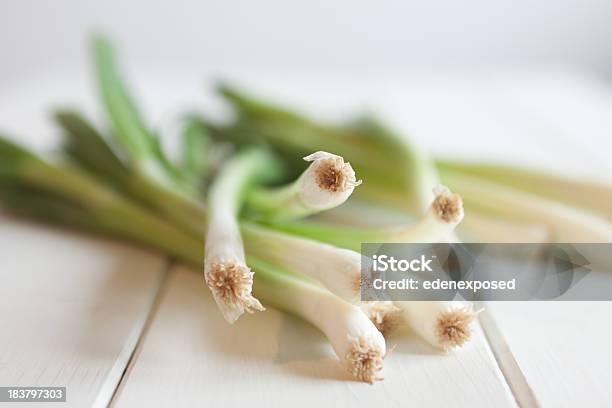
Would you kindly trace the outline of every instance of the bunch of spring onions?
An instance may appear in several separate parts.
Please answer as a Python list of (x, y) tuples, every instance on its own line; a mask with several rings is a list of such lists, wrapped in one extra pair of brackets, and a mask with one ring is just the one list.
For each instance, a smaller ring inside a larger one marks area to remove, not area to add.
[[(595, 242), (612, 242), (612, 190), (606, 186), (583, 183), (519, 169), (436, 161), (374, 119), (362, 118), (340, 125), (323, 124), (247, 96), (226, 85), (219, 86), (220, 95), (232, 106), (235, 116), (230, 122), (217, 122), (194, 116), (184, 117), (182, 137), (183, 153), (179, 160), (170, 160), (152, 127), (144, 121), (119, 74), (112, 47), (105, 38), (95, 38), (92, 51), (100, 98), (108, 120), (108, 130), (100, 131), (78, 112), (61, 110), (53, 116), (64, 136), (61, 161), (43, 158), (5, 138), (0, 138), (0, 201), (3, 208), (16, 214), (130, 240), (198, 267), (223, 317), (231, 324), (245, 313), (263, 312), (269, 305), (304, 318), (325, 333), (340, 361), (356, 379), (371, 383), (378, 379), (388, 348), (383, 335), (400, 325), (406, 325), (433, 346), (446, 350), (460, 347), (469, 341), (475, 314), (471, 306), (460, 302), (360, 302), (361, 266), (365, 261), (358, 251), (362, 242), (456, 242), (463, 233), (472, 240), (525, 242), (549, 240)], [(383, 212), (403, 215), (389, 225), (364, 225), (363, 221)], [(232, 143), (231, 152), (218, 146)]]

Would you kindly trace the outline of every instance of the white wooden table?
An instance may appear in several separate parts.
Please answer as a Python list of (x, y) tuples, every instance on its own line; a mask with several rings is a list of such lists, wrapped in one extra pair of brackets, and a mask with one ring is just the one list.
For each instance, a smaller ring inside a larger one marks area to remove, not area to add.
[[(67, 386), (67, 406), (121, 406), (300, 407), (323, 406), (356, 407), (418, 407), (609, 406), (612, 398), (612, 350), (610, 346), (612, 303), (601, 302), (489, 304), (476, 328), (475, 339), (464, 349), (448, 355), (439, 354), (409, 333), (397, 332), (389, 341), (398, 347), (385, 362), (384, 381), (371, 385), (352, 381), (335, 362), (333, 352), (321, 334), (306, 323), (274, 310), (244, 317), (234, 327), (223, 323), (199, 273), (138, 248), (0, 215), (0, 386)], [(438, 154), (493, 159), (530, 164), (591, 177), (610, 178), (612, 141), (612, 86), (582, 73), (559, 72), (501, 74), (451, 78), (441, 75), (407, 74), (359, 78), (352, 76), (330, 79), (237, 73), (244, 81), (322, 114), (350, 112), (363, 107), (380, 112), (396, 126), (422, 141)], [(27, 137), (26, 143), (43, 148), (57, 140), (41, 117), (54, 100), (73, 102), (91, 111), (93, 102), (81, 74), (37, 79), (4, 91), (0, 98), (0, 128)], [(194, 73), (170, 76), (148, 73), (134, 82), (150, 115), (164, 122), (186, 102), (203, 106), (211, 101), (196, 89), (201, 76)]]

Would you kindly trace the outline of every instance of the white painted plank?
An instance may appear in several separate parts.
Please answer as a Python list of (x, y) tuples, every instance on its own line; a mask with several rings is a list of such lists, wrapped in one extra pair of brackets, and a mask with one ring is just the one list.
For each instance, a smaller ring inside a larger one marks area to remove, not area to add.
[(138, 249), (100, 239), (92, 239), (70, 231), (52, 229), (12, 219), (1, 214), (0, 223), (0, 317), (0, 385), (5, 386), (67, 386), (67, 403), (62, 405), (77, 407), (91, 406), (96, 401), (105, 405), (110, 399), (126, 366), (159, 285), (167, 263), (161, 257)]
[(559, 407), (587, 406), (592, 407), (608, 407), (612, 398), (612, 374), (609, 368), (612, 361), (612, 353), (610, 349), (610, 338), (612, 338), (612, 328), (609, 323), (612, 312), (612, 302), (550, 302), (546, 303), (498, 302), (487, 306), (495, 319), (521, 370), (527, 379), (538, 401), (542, 406)]
[[(567, 407), (578, 406), (609, 407), (612, 397), (612, 373), (609, 368), (612, 361), (610, 316), (612, 312), (612, 302), (496, 302), (487, 305), (520, 369), (527, 379), (536, 398), (544, 406)], [(537, 146), (549, 146), (547, 156), (556, 161), (551, 167), (565, 173), (574, 174), (612, 183), (611, 163), (609, 153), (612, 149), (612, 85), (597, 78), (578, 74), (550, 75), (545, 81), (525, 78), (519, 81), (502, 81), (498, 84), (499, 98), (495, 108), (513, 116), (517, 127), (533, 135), (533, 144), (525, 147), (533, 149)], [(612, 279), (612, 276), (601, 276), (606, 279)]]
[(353, 381), (337, 362), (329, 344), (316, 329), (296, 318), (274, 310), (242, 317), (233, 327), (223, 321), (199, 273), (180, 266), (173, 271), (158, 310), (146, 335), (134, 365), (130, 368), (115, 402), (118, 407), (141, 405), (153, 407), (201, 405), (231, 407), (301, 407), (324, 406), (351, 407), (402, 407), (406, 406), (503, 407), (515, 406), (513, 398), (496, 365), (479, 328), (474, 341), (461, 351), (447, 355), (439, 354), (410, 334), (396, 335), (389, 342), (398, 346), (385, 361), (384, 380), (373, 385)]
[[(3, 326), (0, 332), (0, 385), (14, 385), (67, 386), (67, 406), (105, 406), (111, 398), (135, 347), (167, 264), (164, 258), (139, 249), (101, 239), (92, 239), (78, 233), (15, 220), (2, 215), (0, 219), (0, 274), (3, 283), (0, 287), (0, 314)], [(46, 74), (21, 82), (5, 90), (0, 98), (1, 134), (7, 133), (17, 141), (39, 151), (57, 150), (58, 132), (50, 125), (49, 112), (58, 106), (92, 106), (93, 95), (88, 93), (82, 73), (61, 78)]]

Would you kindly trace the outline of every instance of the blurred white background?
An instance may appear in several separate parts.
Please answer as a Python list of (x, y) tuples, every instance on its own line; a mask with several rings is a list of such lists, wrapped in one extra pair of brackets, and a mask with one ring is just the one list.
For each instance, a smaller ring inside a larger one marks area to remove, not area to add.
[(141, 0), (134, 1), (112, 0), (1, 0), (0, 5), (0, 87), (32, 73), (82, 63), (86, 34), (97, 28), (111, 33), (132, 60), (196, 67), (235, 66), (282, 70), (369, 71), (414, 69), (467, 70), (486, 67), (563, 66), (612, 74), (612, 2), (605, 0), (476, 0), (460, 2), (449, 0), (417, 1), (366, 1), (344, 0), (331, 1), (241, 0), (219, 1), (195, 0), (171, 1)]
[[(376, 112), (397, 129), (440, 155), (486, 158), (542, 167), (600, 178), (611, 175), (608, 151), (602, 148), (612, 127), (612, 0), (556, 0), (386, 1), (338, 0), (334, 1), (240, 0), (219, 1), (199, 0), (166, 1), (150, 0), (0, 0), (0, 131), (53, 147), (59, 135), (48, 114), (59, 106), (75, 106), (94, 117), (100, 117), (87, 52), (88, 36), (97, 30), (109, 34), (118, 47), (120, 63), (142, 111), (165, 135), (175, 119), (190, 109), (211, 112), (220, 101), (208, 87), (219, 77), (233, 79), (258, 93), (315, 113), (343, 118), (363, 110)], [(598, 166), (584, 166), (599, 156)]]

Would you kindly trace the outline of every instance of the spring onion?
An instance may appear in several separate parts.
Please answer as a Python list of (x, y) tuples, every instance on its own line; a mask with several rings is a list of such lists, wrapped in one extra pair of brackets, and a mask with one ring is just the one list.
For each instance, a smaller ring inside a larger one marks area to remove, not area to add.
[(582, 242), (587, 243), (612, 242), (612, 225), (604, 219), (586, 211), (530, 193), (472, 176), (443, 171), (443, 178), (451, 187), (461, 193), (469, 207), (512, 220), (545, 224), (553, 236), (552, 239), (557, 242)]
[(98, 181), (89, 174), (77, 168), (57, 165), (48, 162), (5, 138), (0, 138), (0, 191), (3, 203), (13, 210), (21, 213), (31, 208), (44, 219), (57, 217), (90, 229), (101, 230), (126, 239), (138, 238), (139, 242), (153, 247), (173, 256), (188, 257), (195, 253), (201, 253), (203, 249), (195, 247), (190, 236), (159, 217), (151, 216), (112, 189), (100, 186)]
[(92, 46), (94, 65), (100, 96), (110, 121), (113, 127), (114, 135), (123, 147), (130, 160), (133, 160), (139, 172), (144, 173), (166, 187), (171, 188), (177, 180), (178, 173), (169, 162), (162, 153), (160, 143), (156, 136), (149, 130), (122, 81), (116, 64), (114, 49), (108, 40), (102, 37), (94, 37)]
[[(320, 123), (280, 107), (256, 99), (226, 84), (222, 84), (219, 88), (220, 93), (233, 107), (238, 119), (229, 126), (221, 124), (209, 123), (211, 136), (221, 140), (232, 140), (238, 143), (248, 142), (254, 138), (265, 140), (286, 157), (302, 157), (318, 150), (341, 153), (357, 169), (365, 184), (355, 192), (358, 196), (377, 201), (385, 200), (404, 210), (416, 207), (413, 190), (420, 185), (418, 168), (411, 165), (417, 156), (397, 143), (398, 137), (375, 133), (372, 120), (359, 119), (339, 126)], [(287, 162), (296, 169), (301, 169), (301, 164), (293, 159)], [(397, 164), (411, 171), (397, 171)]]
[[(148, 173), (140, 171), (138, 165), (140, 158), (136, 156), (126, 163), (115, 153), (116, 147), (110, 144), (117, 139), (108, 140), (90, 123), (80, 114), (70, 111), (59, 111), (54, 117), (64, 132), (64, 148), (70, 159), (82, 167), (111, 183), (126, 195), (144, 204), (157, 209), (169, 216), (186, 230), (198, 236), (203, 233), (205, 226), (205, 212), (200, 199), (192, 189), (180, 189), (171, 180), (161, 185), (157, 178)], [(163, 176), (169, 180), (169, 176)]]
[(471, 305), (464, 304), (456, 301), (412, 301), (410, 302), (395, 302), (401, 308), (403, 318), (415, 332), (433, 346), (447, 351), (464, 345), (471, 338), (471, 324), (474, 322), (476, 315)]
[(246, 264), (244, 249), (237, 218), (243, 204), (245, 192), (251, 184), (261, 179), (272, 178), (277, 170), (274, 158), (267, 151), (253, 148), (237, 154), (223, 167), (210, 188), (208, 201), (209, 217), (204, 264), (205, 279), (222, 314), (229, 323), (233, 323), (245, 312), (251, 313), (264, 310), (259, 301), (252, 296), (253, 273)]
[[(386, 354), (386, 345), (383, 335), (360, 309), (359, 307), (346, 302), (327, 291), (310, 283), (298, 279), (262, 261), (251, 261), (252, 265), (258, 273), (258, 277), (255, 282), (255, 290), (258, 295), (271, 301), (273, 305), (302, 317), (320, 329), (329, 340), (336, 354), (351, 374), (359, 380), (371, 383), (379, 379), (378, 375), (383, 366), (383, 359)], [(266, 274), (259, 275), (260, 270), (266, 270)]]
[(402, 324), (401, 315), (401, 309), (391, 301), (363, 301), (360, 306), (362, 310), (369, 318), (376, 327), (385, 337), (395, 328)]
[(345, 202), (361, 182), (356, 180), (355, 173), (350, 164), (345, 162), (342, 157), (327, 152), (319, 151), (304, 157), (304, 160), (311, 163), (307, 169), (293, 182), (288, 185), (276, 188), (258, 189), (251, 192), (248, 197), (248, 205), (257, 212), (261, 218), (276, 221), (303, 217), (336, 207)]
[(558, 201), (567, 203), (586, 210), (599, 214), (612, 223), (612, 185), (604, 183), (568, 177), (562, 177), (543, 171), (504, 165), (485, 164), (439, 161), (438, 166), (447, 171), (467, 174), (499, 183)]
[(483, 214), (472, 208), (466, 215), (458, 228), (460, 234), (464, 241), (469, 242), (496, 243), (543, 243), (552, 241), (549, 230), (545, 225), (538, 222), (529, 222), (509, 221), (503, 218)]
[[(243, 223), (243, 232), (246, 248), (249, 253), (294, 272), (302, 274), (319, 282), (333, 293), (352, 303), (358, 303), (360, 299), (361, 271), (362, 262), (370, 262), (357, 252), (337, 247), (317, 241), (269, 230), (250, 223)], [(367, 263), (363, 270), (368, 271)]]
[(187, 117), (183, 125), (182, 134), (182, 149), (181, 172), (190, 183), (197, 188), (202, 186), (206, 180), (211, 157), (211, 142), (208, 136), (206, 128), (200, 121), (191, 117)]
[(450, 236), (462, 220), (464, 215), (462, 199), (458, 194), (452, 192), (444, 186), (439, 186), (434, 189), (435, 198), (430, 204), (429, 210), (422, 218), (414, 222), (394, 227), (376, 228), (355, 228), (329, 225), (310, 222), (288, 222), (271, 224), (274, 228), (290, 233), (299, 235), (345, 248), (359, 251), (362, 243), (413, 243), (444, 242), (446, 238)]

